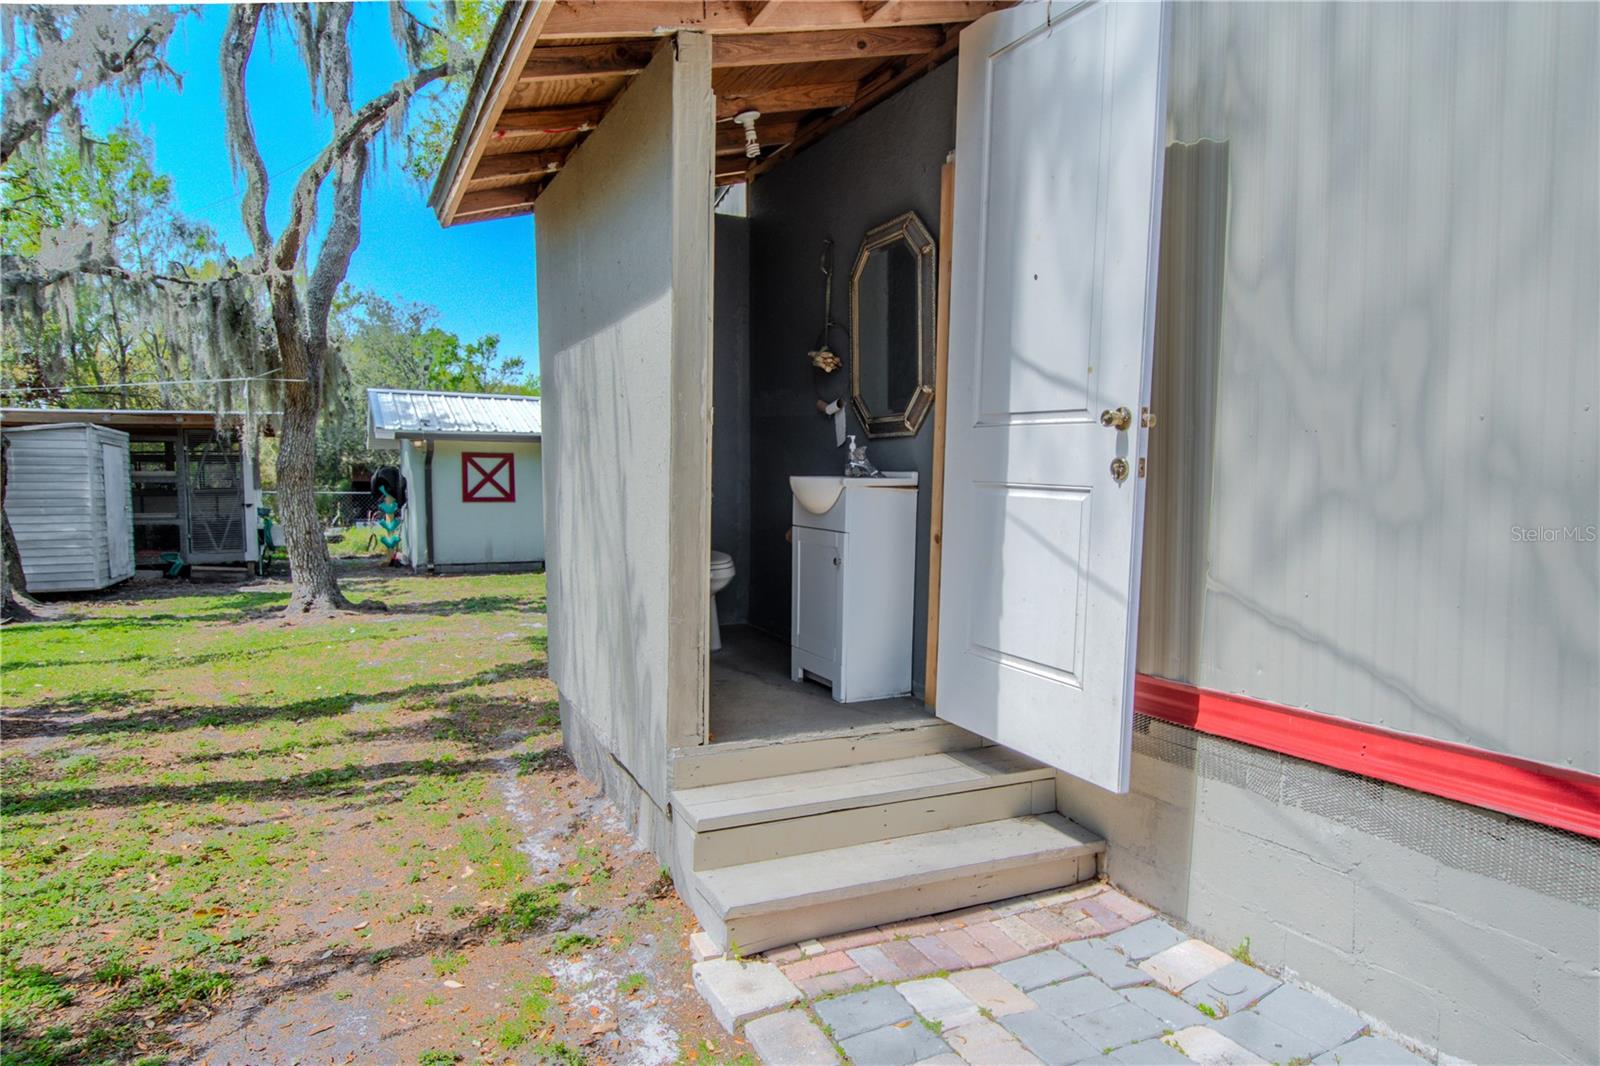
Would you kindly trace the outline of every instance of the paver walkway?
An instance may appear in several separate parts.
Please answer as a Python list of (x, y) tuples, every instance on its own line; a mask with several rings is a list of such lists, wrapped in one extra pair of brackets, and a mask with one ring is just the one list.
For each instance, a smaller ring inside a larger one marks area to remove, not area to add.
[[(717, 1014), (731, 1019), (763, 1061), (774, 1065), (850, 1062), (863, 1066), (903, 1066), (914, 1063), (997, 1066), (1043, 1063), (1202, 1064), (1314, 1063), (1318, 1066), (1408, 1066), (1426, 1061), (1398, 1044), (1373, 1034), (1355, 1011), (1282, 981), (1201, 941), (1189, 938), (1144, 905), (1100, 883), (866, 930), (775, 950), (742, 965), (758, 969), (764, 997), (742, 1010), (732, 987)], [(695, 983), (718, 1005), (717, 969), (702, 962)]]

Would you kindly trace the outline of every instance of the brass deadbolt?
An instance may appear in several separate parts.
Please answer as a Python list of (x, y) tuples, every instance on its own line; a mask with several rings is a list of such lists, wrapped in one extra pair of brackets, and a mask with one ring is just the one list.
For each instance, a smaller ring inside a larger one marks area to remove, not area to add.
[(1132, 414), (1126, 406), (1104, 410), (1100, 417), (1101, 425), (1121, 431), (1128, 429), (1132, 423)]
[(1110, 471), (1113, 478), (1116, 482), (1121, 483), (1127, 479), (1129, 471), (1129, 465), (1125, 459), (1119, 457), (1113, 459), (1110, 464)]

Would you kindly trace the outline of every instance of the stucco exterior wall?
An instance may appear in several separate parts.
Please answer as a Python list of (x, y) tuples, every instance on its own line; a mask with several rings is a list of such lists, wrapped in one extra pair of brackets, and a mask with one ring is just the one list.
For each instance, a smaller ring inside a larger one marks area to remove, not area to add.
[(700, 35), (684, 34), (660, 45), (652, 62), (625, 90), (598, 129), (581, 144), (539, 201), (536, 218), (540, 346), (544, 393), (544, 456), (551, 675), (561, 692), (567, 743), (585, 774), (603, 782), (643, 839), (665, 854), (666, 754), (674, 744), (693, 743), (702, 728), (709, 557), (711, 181), (709, 138), (713, 135), (709, 43)]
[(1595, 195), (1600, 117), (1600, 10), (1589, 4), (1315, 4), (1184, 4), (1174, 7), (1169, 120), (1169, 165), (1153, 458), (1140, 629), (1140, 669), (1207, 687), (1600, 773), (1600, 550), (1600, 302), (1600, 198)]

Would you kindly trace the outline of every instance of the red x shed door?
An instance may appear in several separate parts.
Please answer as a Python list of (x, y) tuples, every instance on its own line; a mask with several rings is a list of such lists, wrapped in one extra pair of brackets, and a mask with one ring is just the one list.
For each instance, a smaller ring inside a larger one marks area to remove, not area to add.
[(469, 453), (462, 454), (462, 485), (464, 502), (515, 502), (514, 457), (512, 453)]

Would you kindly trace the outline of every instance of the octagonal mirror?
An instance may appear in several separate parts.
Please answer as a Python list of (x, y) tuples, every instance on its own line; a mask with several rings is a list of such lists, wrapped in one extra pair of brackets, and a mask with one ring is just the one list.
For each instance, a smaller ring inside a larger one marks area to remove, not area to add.
[(909, 212), (870, 230), (863, 239), (851, 276), (852, 404), (869, 438), (915, 435), (932, 404), (935, 352), (936, 248), (930, 233), (914, 212)]

